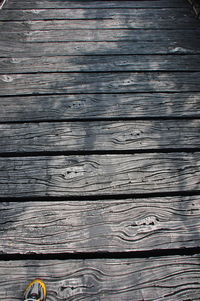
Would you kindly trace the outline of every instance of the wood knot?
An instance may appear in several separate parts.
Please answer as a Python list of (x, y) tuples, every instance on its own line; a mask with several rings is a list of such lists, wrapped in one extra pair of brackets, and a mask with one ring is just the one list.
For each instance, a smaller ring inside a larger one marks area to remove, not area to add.
[(12, 82), (13, 81), (13, 77), (7, 75), (3, 75), (2, 78), (3, 81), (6, 82)]

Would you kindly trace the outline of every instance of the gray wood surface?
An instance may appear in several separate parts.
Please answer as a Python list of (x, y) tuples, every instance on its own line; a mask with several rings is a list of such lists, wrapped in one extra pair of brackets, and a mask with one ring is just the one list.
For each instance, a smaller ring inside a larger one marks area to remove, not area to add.
[(91, 94), (73, 95), (41, 96), (30, 96), (2, 97), (1, 99), (0, 122), (19, 121), (26, 121), (59, 120), (94, 119), (102, 118), (106, 119), (119, 118), (124, 118), (173, 117), (200, 117), (200, 107), (199, 105), (200, 93), (187, 92), (189, 93), (142, 93), (130, 94)]
[[(160, 19), (161, 25), (164, 21), (166, 25), (167, 15), (168, 10), (164, 15), (165, 8), (163, 11), (159, 10), (154, 11), (145, 9), (144, 10), (132, 9), (114, 9), (116, 8), (108, 9), (71, 9), (67, 8), (57, 9), (33, 9), (29, 10), (22, 7), (20, 10), (4, 10), (0, 12), (0, 16), (2, 21), (9, 21), (32, 20), (49, 20), (53, 19), (62, 20), (76, 20), (80, 19), (91, 20), (106, 19), (127, 18), (133, 21), (135, 17), (137, 22), (140, 18), (140, 25), (142, 20), (144, 21), (147, 16), (147, 23), (149, 18), (151, 18), (151, 22), (156, 26), (156, 22), (159, 22), (156, 20), (153, 22), (151, 15)], [(193, 16), (192, 15), (187, 8), (187, 16), (182, 15), (182, 17), (177, 12), (177, 19), (181, 18), (182, 22), (184, 19), (188, 20), (188, 15)], [(176, 9), (173, 14), (172, 12), (168, 17), (172, 22), (174, 13), (176, 16)], [(191, 18), (191, 22), (198, 24), (195, 20), (195, 16), (192, 17)], [(175, 23), (179, 21), (175, 21)]]
[[(80, 42), (56, 42), (58, 43), (48, 42), (41, 43), (25, 42), (23, 43), (13, 39), (1, 42), (0, 47), (1, 57), (10, 57), (8, 58), (17, 57), (39, 57), (44, 56), (67, 55), (115, 55), (152, 54), (200, 54), (200, 46), (198, 42), (198, 35), (195, 39), (195, 33), (191, 32), (187, 39), (181, 38), (180, 39), (173, 37), (172, 31), (168, 33), (172, 36), (167, 38), (163, 36), (157, 37), (159, 39), (151, 41), (147, 39), (146, 41), (116, 41), (100, 42), (88, 41), (87, 43), (79, 41)], [(12, 50), (15, 49), (15, 52)], [(183, 34), (185, 35), (185, 31)]]
[[(44, 21), (37, 21), (29, 20), (36, 18), (32, 11), (28, 11), (31, 16), (26, 18), (27, 14), (26, 10), (21, 12), (17, 11), (11, 12), (7, 10), (7, 16), (3, 17), (3, 12), (1, 19), (11, 18), (11, 22), (1, 22), (0, 24), (1, 32), (5, 31), (12, 32), (19, 32), (25, 30), (42, 30), (87, 29), (129, 29), (167, 29), (171, 28), (184, 29), (198, 28), (199, 23), (192, 12), (188, 8), (154, 9), (127, 9), (125, 8), (121, 9), (93, 9), (77, 10), (71, 9), (65, 10), (63, 9), (58, 11), (56, 10), (48, 11), (48, 16), (51, 20), (47, 19)], [(17, 18), (23, 14), (27, 21), (12, 21), (12, 16), (14, 13)], [(73, 18), (73, 22), (65, 21)], [(40, 13), (37, 18), (39, 19)], [(51, 15), (49, 15), (51, 11)]]
[(119, 71), (200, 71), (200, 55), (179, 55), (175, 56), (169, 55), (112, 55), (100, 56), (54, 56), (50, 57), (44, 56), (40, 57), (4, 58), (0, 58), (0, 73), (3, 74), (21, 73), (36, 72), (100, 72), (108, 71), (112, 72)]
[(87, 30), (70, 29), (68, 30), (60, 30), (58, 35), (58, 30), (34, 31), (12, 32), (1, 32), (1, 41), (8, 41), (8, 42), (12, 39), (18, 42), (32, 42), (36, 43), (55, 42), (70, 42), (77, 41), (85, 43), (93, 41), (97, 42), (104, 41), (108, 42), (113, 41), (131, 41), (136, 43), (141, 42), (146, 42), (151, 41), (152, 43), (165, 42), (170, 44), (173, 40), (180, 43), (185, 43), (186, 41), (191, 39), (191, 34), (193, 34), (195, 38), (200, 38), (200, 30), (165, 30), (157, 30), (156, 33), (152, 30), (120, 29), (113, 30), (109, 29)]
[(75, 196), (114, 195), (155, 193), (178, 192), (200, 190), (200, 184), (199, 180), (200, 174), (200, 152), (188, 153), (182, 153), (162, 153), (106, 155), (64, 156), (51, 156), (0, 158), (0, 171), (1, 169), (0, 182), (1, 198), (12, 197), (32, 197), (57, 196), (66, 197)]
[(24, 254), (32, 252), (39, 254), (60, 253), (77, 253), (81, 252), (85, 253), (96, 252), (118, 252), (141, 251), (175, 249), (199, 247), (200, 243), (200, 196), (191, 196), (189, 197), (173, 197), (151, 198), (146, 199), (108, 200), (94, 201), (96, 200), (84, 201), (18, 202), (0, 203), (0, 252), (4, 254)]
[(54, 123), (54, 122), (43, 123), (7, 124), (0, 125), (0, 153), (11, 152), (22, 152), (61, 151), (95, 151), (144, 150), (153, 149), (158, 150), (163, 149), (196, 148), (200, 148), (200, 120), (195, 120), (191, 121), (183, 120), (176, 121), (172, 120), (168, 121), (154, 121), (135, 121), (107, 122), (103, 121), (89, 122)]
[(14, 95), (39, 94), (84, 93), (103, 93), (152, 92), (178, 92), (180, 91), (185, 92), (194, 91), (199, 92), (200, 90), (199, 82), (200, 72), (176, 72), (175, 74), (172, 72), (126, 72), (118, 73), (106, 72), (104, 73), (48, 73), (22, 74), (0, 75), (0, 95)]
[[(180, 8), (176, 9), (171, 9), (155, 10), (157, 9), (148, 10), (148, 14), (145, 16), (145, 20), (138, 16), (138, 15), (130, 17), (112, 15), (111, 17), (107, 18), (106, 17), (97, 20), (93, 19), (73, 20), (73, 22), (65, 22), (68, 20), (47, 20), (43, 21), (39, 20), (1, 22), (0, 25), (1, 32), (5, 31), (10, 32), (20, 32), (25, 30), (29, 31), (54, 30), (84, 29), (145, 29), (175, 29), (173, 28), (181, 29), (186, 28), (184, 29), (198, 28), (199, 22), (189, 10)], [(168, 21), (173, 19), (173, 23)], [(162, 18), (159, 17), (159, 13), (161, 14)], [(166, 12), (167, 18), (165, 15)]]
[(34, 2), (31, 0), (11, 0), (7, 2), (6, 8), (11, 9), (31, 9), (38, 8), (42, 9), (47, 8), (97, 8), (95, 9), (102, 8), (125, 8), (123, 7), (132, 8), (172, 8), (189, 7), (186, 1), (178, 0), (165, 0), (159, 1), (155, 0), (147, 1), (145, 0), (141, 1), (126, 1), (128, 0), (122, 1), (106, 1), (108, 0), (102, 1), (64, 1), (60, 0), (56, 1), (48, 0), (35, 0)]
[(171, 256), (154, 258), (138, 259), (124, 259), (80, 260), (73, 260), (23, 261), (0, 262), (0, 279), (1, 285), (0, 296), (2, 300), (8, 301), (13, 300), (13, 301), (22, 300), (22, 294), (24, 289), (28, 284), (33, 279), (39, 276), (47, 283), (48, 295), (47, 301), (53, 301), (57, 300), (62, 301), (67, 300), (74, 301), (83, 300), (96, 301), (103, 300), (105, 301), (150, 300), (179, 301), (188, 300), (196, 301), (200, 299), (200, 288), (199, 279), (200, 275), (199, 264), (200, 258), (197, 254), (196, 256)]

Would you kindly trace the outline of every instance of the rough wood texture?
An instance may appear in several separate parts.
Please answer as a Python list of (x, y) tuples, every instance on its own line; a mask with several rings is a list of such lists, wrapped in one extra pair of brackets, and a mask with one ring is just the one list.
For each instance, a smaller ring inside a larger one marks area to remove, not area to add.
[(82, 8), (94, 8), (98, 9), (107, 8), (136, 8), (173, 8), (188, 7), (187, 2), (180, 0), (165, 0), (159, 1), (155, 0), (147, 1), (145, 0), (141, 1), (109, 1), (105, 0), (101, 1), (64, 1), (60, 0), (56, 1), (46, 0), (37, 0), (33, 2), (32, 0), (9, 0), (7, 3), (6, 8), (11, 9), (33, 9), (38, 8), (42, 9), (47, 8), (77, 8), (75, 9)]
[(157, 153), (125, 155), (106, 155), (100, 156), (96, 155), (76, 156), (54, 156), (4, 158), (0, 158), (0, 171), (1, 169), (0, 182), (1, 198), (12, 197), (31, 197), (58, 196), (67, 197), (74, 196), (115, 195), (153, 193), (178, 192), (200, 190), (200, 185), (199, 181), (200, 173), (200, 153)]
[(44, 56), (40, 57), (6, 58), (0, 58), (0, 73), (3, 74), (21, 73), (36, 72), (101, 72), (108, 71), (112, 72), (119, 71), (200, 71), (200, 55), (187, 55), (187, 60), (185, 55), (171, 56), (173, 55), (123, 55), (125, 56), (117, 55), (113, 56), (107, 55), (105, 56), (58, 56), (48, 57)]
[(144, 73), (140, 72), (127, 72), (117, 73), (108, 72), (104, 73), (59, 73), (25, 74), (0, 75), (0, 95), (4, 96), (15, 95), (31, 94), (35, 95), (40, 94), (84, 93), (104, 93), (151, 92), (179, 92), (180, 90), (183, 92), (194, 91), (199, 92), (200, 90), (199, 82), (200, 72), (176, 72), (175, 74), (172, 72), (148, 72)]
[(173, 248), (199, 247), (200, 243), (200, 196), (189, 196), (191, 197), (155, 198), (141, 199), (89, 201), (38, 202), (0, 203), (0, 252), (4, 254), (25, 254), (31, 252), (43, 254), (59, 253), (96, 252), (119, 252), (161, 250)]
[(99, 300), (108, 301), (124, 301), (131, 300), (135, 301), (150, 300), (178, 301), (189, 300), (196, 301), (200, 299), (200, 285), (199, 281), (200, 273), (199, 266), (200, 256), (170, 256), (166, 257), (139, 259), (128, 259), (118, 260), (114, 259), (94, 260), (79, 260), (75, 261), (71, 260), (61, 261), (57, 260), (51, 261), (12, 261), (0, 263), (0, 282), (2, 283), (0, 293), (1, 300), (12, 301), (22, 300), (22, 293), (26, 285), (30, 281), (38, 276), (46, 281), (49, 294), (46, 301), (53, 301), (57, 300), (62, 301), (67, 300), (74, 301), (82, 300), (95, 301)]
[[(58, 42), (87, 42), (96, 41), (94, 42), (127, 41), (131, 41), (135, 43), (148, 42), (149, 40), (154, 44), (160, 41), (171, 43), (175, 40), (181, 43), (186, 43), (186, 39), (191, 39), (191, 34), (195, 34), (196, 38), (200, 37), (200, 30), (181, 30), (177, 31), (169, 30), (168, 31), (162, 30), (157, 30), (155, 35), (155, 31), (149, 30), (124, 29), (112, 30), (108, 29), (88, 30), (84, 30), (73, 29), (69, 30), (65, 30), (59, 31), (59, 36), (57, 30), (37, 31), (24, 31), (19, 33), (17, 32), (1, 32), (1, 41), (8, 41), (13, 40), (18, 42), (31, 42), (35, 43)], [(164, 41), (163, 37), (169, 41)]]
[[(13, 39), (5, 41), (0, 45), (1, 57), (28, 57), (26, 56), (33, 57), (49, 56), (60, 55), (113, 55), (156, 54), (200, 54), (200, 46), (198, 42), (199, 37), (197, 35), (195, 39), (195, 33), (191, 31), (187, 39), (178, 40), (178, 38), (173, 38), (172, 31), (168, 33), (170, 33), (171, 37), (164, 37), (164, 35), (157, 38), (161, 41), (155, 40), (151, 41), (147, 39), (146, 41), (124, 41), (92, 42), (88, 41), (87, 43), (81, 42), (61, 42), (54, 43), (50, 42), (38, 43), (26, 42), (24, 43), (13, 40)], [(13, 54), (13, 49), (16, 51)], [(183, 33), (185, 36), (185, 31)]]
[(137, 118), (160, 117), (200, 117), (200, 107), (199, 105), (200, 93), (188, 92), (190, 93), (148, 93), (144, 94), (140, 93), (132, 94), (93, 94), (73, 95), (41, 96), (35, 96), (1, 97), (0, 122), (16, 121), (53, 120), (67, 120), (99, 118)]
[[(52, 13), (50, 16), (51, 20), (47, 19), (44, 21), (34, 21), (29, 19), (26, 21), (21, 21), (1, 22), (0, 25), (1, 31), (16, 32), (20, 33), (23, 30), (42, 30), (87, 29), (91, 30), (92, 29), (138, 29), (136, 28), (145, 29), (167, 29), (172, 28), (183, 29), (198, 28), (198, 22), (188, 8), (156, 9), (126, 9), (104, 9), (98, 10), (94, 9), (86, 10), (64, 10), (59, 11), (55, 10), (51, 11), (48, 10), (48, 14)], [(74, 19), (73, 22), (67, 22), (62, 18), (69, 19)], [(53, 13), (57, 15), (60, 20), (54, 20), (54, 16)], [(11, 13), (9, 10), (7, 13), (7, 19)], [(18, 16), (19, 12), (12, 12)], [(28, 11), (23, 11), (23, 15), (25, 13)], [(32, 13), (34, 17), (35, 20), (35, 14)], [(59, 13), (62, 11), (62, 14)], [(10, 18), (12, 18), (11, 14)]]
[(55, 123), (51, 122), (47, 123), (38, 123), (34, 124), (28, 123), (22, 124), (0, 125), (0, 153), (11, 152), (39, 152), (52, 151), (56, 152), (63, 151), (97, 151), (136, 150), (161, 149), (194, 148), (200, 148), (200, 120), (188, 121), (184, 120), (178, 121), (155, 121), (134, 121), (112, 122), (89, 122)]

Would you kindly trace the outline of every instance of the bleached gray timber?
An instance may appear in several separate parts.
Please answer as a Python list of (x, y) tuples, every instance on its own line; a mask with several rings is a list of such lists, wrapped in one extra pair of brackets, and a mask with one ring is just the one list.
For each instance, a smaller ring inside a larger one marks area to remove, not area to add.
[(91, 0), (8, 0), (0, 14), (0, 202), (0, 301), (22, 300), (23, 291), (29, 281), (39, 277), (46, 281), (48, 292), (47, 301), (83, 300), (92, 301), (184, 301), (200, 301), (199, 261), (199, 255), (200, 229), (199, 217), (200, 203), (200, 149), (199, 145), (200, 91), (199, 81), (200, 75), (200, 30), (199, 23), (186, 0), (95, 1)]
[(47, 284), (48, 292), (48, 297), (47, 301), (62, 300), (66, 300), (75, 301), (80, 300), (95, 301), (99, 300), (108, 301), (124, 301), (131, 300), (135, 301), (142, 300), (155, 300), (174, 301), (191, 300), (196, 301), (200, 299), (199, 281), (200, 275), (199, 263), (200, 259), (199, 255), (194, 256), (170, 256), (153, 258), (123, 259), (71, 260), (53, 260), (35, 261), (33, 260), (0, 262), (0, 281), (1, 285), (0, 296), (1, 300), (10, 301), (14, 301), (21, 300), (23, 290), (30, 281), (39, 275)]
[(147, 198), (138, 199), (102, 200), (61, 201), (25, 202), (6, 202), (0, 203), (0, 252), (3, 254), (22, 254), (31, 253), (34, 249), (34, 253), (39, 254), (67, 253), (73, 254), (77, 253), (106, 252), (125, 252), (157, 250), (163, 250), (171, 248), (177, 249), (198, 247), (200, 243), (199, 233), (200, 229), (200, 207), (199, 196), (178, 197), (171, 197)]
[(108, 1), (66, 1), (59, 0), (61, 1), (41, 0), (36, 0), (33, 4), (32, 0), (26, 0), (25, 2), (22, 0), (12, 0), (7, 3), (6, 9), (34, 9), (41, 8), (39, 9), (49, 8), (47, 9), (61, 8), (77, 8), (75, 9), (84, 8), (92, 8), (101, 9), (106, 8), (110, 9), (119, 8), (147, 8), (147, 9), (152, 8), (173, 8), (188, 7), (187, 1), (177, 0), (165, 0), (159, 1), (155, 0), (147, 1), (143, 0), (137, 1)]
[(15, 122), (54, 120), (60, 121), (67, 120), (72, 120), (76, 121), (78, 119), (84, 120), (91, 119), (105, 119), (148, 118), (178, 118), (183, 117), (196, 118), (200, 117), (200, 107), (199, 105), (200, 93), (198, 92), (170, 93), (154, 93), (103, 94), (96, 94), (58, 95), (48, 95), (50, 96), (40, 95), (37, 96), (33, 95), (29, 96), (1, 97), (0, 122)]
[[(173, 29), (176, 27), (181, 30), (186, 29), (197, 28), (199, 22), (194, 18), (194, 14), (187, 9), (189, 8), (154, 9), (131, 9), (125, 8), (121, 9), (117, 8), (118, 9), (90, 9), (90, 12), (86, 9), (81, 9), (41, 10), (37, 11), (33, 10), (15, 11), (6, 11), (0, 18), (5, 21), (11, 20), (9, 24), (6, 22), (2, 22), (0, 26), (3, 31), (16, 32), (20, 33), (20, 25), (22, 30), (26, 29), (30, 31), (35, 30), (60, 30), (60, 33), (63, 34), (63, 30), (68, 29), (125, 29)], [(73, 22), (67, 22), (64, 20), (73, 20)], [(11, 21), (15, 18), (17, 21)], [(18, 22), (22, 20), (24, 22)]]
[(0, 182), (1, 198), (11, 197), (49, 197), (92, 196), (97, 195), (106, 196), (131, 194), (158, 193), (194, 191), (200, 190), (200, 184), (199, 180), (200, 174), (200, 152), (188, 153), (181, 153), (158, 153), (107, 155), (100, 156), (96, 155), (45, 156), (16, 157), (0, 158), (0, 171), (1, 169)]
[(171, 56), (173, 55), (122, 55), (112, 55), (100, 56), (55, 56), (27, 57), (17, 58), (13, 57), (5, 58), (0, 58), (0, 74), (27, 73), (31, 70), (32, 73), (45, 72), (53, 73), (54, 72), (103, 72), (110, 71), (108, 72), (131, 71), (129, 72), (138, 71), (200, 71), (200, 57), (197, 55), (187, 55), (187, 61), (185, 55)]
[(175, 74), (172, 72), (122, 72), (118, 73), (110, 72), (106, 72), (92, 73), (88, 72), (83, 74), (77, 73), (45, 73), (23, 74), (0, 75), (0, 96), (12, 96), (20, 95), (57, 94), (70, 93), (68, 94), (81, 93), (105, 93), (129, 93), (133, 92), (137, 93), (164, 92), (187, 92), (191, 91), (196, 92), (200, 92), (199, 80), (200, 72), (176, 72)]
[(0, 153), (6, 153), (42, 152), (49, 151), (53, 152), (82, 151), (111, 151), (146, 150), (178, 149), (193, 148), (200, 148), (200, 120), (172, 120), (166, 121), (152, 120), (150, 121), (111, 121), (107, 122), (103, 121), (88, 122), (64, 122), (60, 123), (56, 122), (14, 124), (4, 124), (0, 125)]

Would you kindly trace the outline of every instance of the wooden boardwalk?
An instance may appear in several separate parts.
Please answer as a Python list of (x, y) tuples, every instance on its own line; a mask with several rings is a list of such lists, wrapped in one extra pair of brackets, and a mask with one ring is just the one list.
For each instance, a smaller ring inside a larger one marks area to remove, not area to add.
[(8, 0), (0, 13), (0, 208), (0, 301), (22, 300), (23, 289), (31, 279), (39, 277), (46, 281), (48, 290), (48, 301), (87, 301), (137, 301), (174, 300), (187, 301), (200, 300), (200, 21), (196, 19), (188, 2), (183, 0), (97, 1), (51, 0)]

